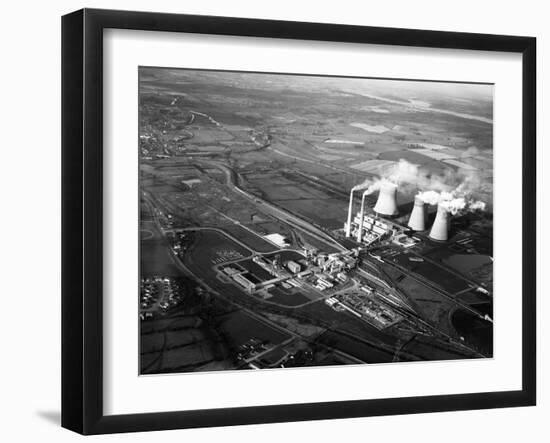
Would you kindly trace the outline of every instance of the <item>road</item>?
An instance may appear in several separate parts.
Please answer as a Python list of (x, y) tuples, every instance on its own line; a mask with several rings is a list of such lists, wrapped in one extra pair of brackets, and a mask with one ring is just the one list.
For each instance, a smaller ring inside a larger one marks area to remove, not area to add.
[(176, 233), (181, 232), (204, 231), (214, 231), (219, 233), (225, 236), (240, 246), (247, 250), (252, 254), (260, 254), (260, 252), (253, 249), (244, 243), (239, 240), (229, 233), (220, 228), (204, 226), (199, 227), (177, 228), (171, 228), (162, 230), (163, 233)]
[(226, 183), (230, 189), (254, 203), (261, 211), (287, 223), (292, 226), (305, 232), (323, 242), (335, 247), (342, 252), (348, 251), (345, 247), (327, 233), (308, 222), (289, 212), (272, 204), (257, 196), (249, 193), (238, 186), (238, 175), (232, 169), (225, 165), (214, 161), (204, 161), (202, 162), (222, 170), (226, 176)]

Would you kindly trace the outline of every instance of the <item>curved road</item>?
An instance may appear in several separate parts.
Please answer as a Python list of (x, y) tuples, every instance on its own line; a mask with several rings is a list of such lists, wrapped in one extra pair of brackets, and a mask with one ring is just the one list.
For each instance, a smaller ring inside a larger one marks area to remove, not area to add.
[(250, 200), (264, 212), (273, 216), (289, 224), (326, 243), (330, 244), (342, 252), (348, 251), (345, 247), (325, 232), (306, 221), (294, 215), (289, 212), (270, 203), (259, 197), (249, 193), (238, 186), (238, 175), (230, 168), (220, 163), (212, 161), (204, 162), (221, 170), (226, 174), (226, 183), (233, 191)]

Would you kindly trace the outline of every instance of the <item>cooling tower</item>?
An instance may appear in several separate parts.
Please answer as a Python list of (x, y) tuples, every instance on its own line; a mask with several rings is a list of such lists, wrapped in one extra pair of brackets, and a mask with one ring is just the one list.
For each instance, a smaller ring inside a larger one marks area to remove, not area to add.
[(360, 220), (357, 235), (357, 241), (360, 242), (362, 241), (362, 236), (364, 217), (364, 211), (365, 197), (369, 194), (369, 190), (363, 192), (361, 204), (360, 215)]
[(354, 188), (352, 188), (350, 192), (350, 196), (348, 214), (346, 228), (346, 237), (350, 237), (351, 235), (351, 224), (353, 208), (353, 196)]
[(391, 216), (397, 215), (398, 211), (397, 207), (396, 198), (397, 186), (391, 183), (383, 183), (380, 188), (378, 199), (374, 207), (374, 211), (380, 215)]
[(435, 240), (442, 241), (448, 240), (448, 234), (450, 221), (450, 217), (448, 209), (443, 205), (439, 203), (436, 216), (430, 232), (429, 237)]
[(426, 216), (426, 210), (425, 203), (422, 199), (417, 196), (414, 201), (414, 206), (409, 219), (408, 226), (412, 229), (416, 231), (424, 231), (426, 228), (425, 224)]

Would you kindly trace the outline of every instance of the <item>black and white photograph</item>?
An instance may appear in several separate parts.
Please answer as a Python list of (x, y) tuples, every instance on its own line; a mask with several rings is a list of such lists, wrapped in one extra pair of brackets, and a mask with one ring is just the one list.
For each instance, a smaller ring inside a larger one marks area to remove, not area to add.
[(539, 443), (549, 434), (550, 384), (544, 380), (550, 366), (549, 280), (544, 275), (550, 264), (550, 157), (540, 140), (549, 139), (550, 98), (550, 27), (543, 2), (464, 2), (449, 5), (436, 0), (378, 2), (293, 0), (262, 2), (248, 0), (185, 2), (136, 0), (31, 2), (5, 2), (2, 28), (2, 190), (3, 313), (0, 441), (75, 443), (93, 435), (93, 442), (192, 443), (339, 443), (343, 440), (417, 443)]
[(341, 77), (140, 66), (138, 70), (139, 130), (136, 153), (139, 157), (139, 370), (141, 375), (195, 372), (299, 368), (325, 366), (402, 363), (493, 358), (493, 302), (493, 246), (493, 84), (412, 79)]

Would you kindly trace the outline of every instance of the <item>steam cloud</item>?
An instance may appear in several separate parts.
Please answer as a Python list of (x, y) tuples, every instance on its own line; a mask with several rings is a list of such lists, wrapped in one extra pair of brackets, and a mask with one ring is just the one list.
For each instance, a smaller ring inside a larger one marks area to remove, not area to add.
[(420, 170), (418, 166), (401, 158), (396, 164), (382, 171), (380, 178), (368, 179), (362, 183), (353, 187), (353, 191), (364, 190), (367, 195), (378, 190), (384, 185), (394, 185), (405, 191), (414, 192), (422, 190), (416, 194), (426, 203), (432, 205), (442, 204), (450, 213), (454, 215), (460, 212), (475, 211), (484, 211), (487, 205), (474, 197), (478, 192), (488, 192), (486, 184), (475, 171), (459, 172), (448, 170), (442, 175), (430, 174)]
[(353, 186), (353, 191), (360, 190), (365, 190), (363, 195), (368, 195), (379, 190), (383, 186), (397, 186), (397, 184), (392, 181), (387, 179), (383, 177), (384, 178), (377, 179), (373, 181), (367, 180), (359, 185)]
[(431, 190), (417, 193), (417, 196), (426, 203), (432, 205), (438, 204), (442, 206), (455, 216), (458, 213), (472, 211), (485, 211), (486, 205), (483, 201), (477, 200), (473, 197), (474, 188), (472, 188), (472, 184), (466, 180), (450, 191), (441, 191), (439, 192)]
[(431, 190), (417, 193), (417, 196), (426, 203), (433, 205), (440, 204), (452, 214), (455, 215), (458, 213), (476, 211), (484, 211), (487, 205), (483, 202), (474, 198), (474, 193), (478, 190), (481, 185), (480, 181), (477, 175), (470, 174), (461, 177), (463, 181), (458, 184), (454, 189), (448, 190), (444, 190), (439, 192)]

